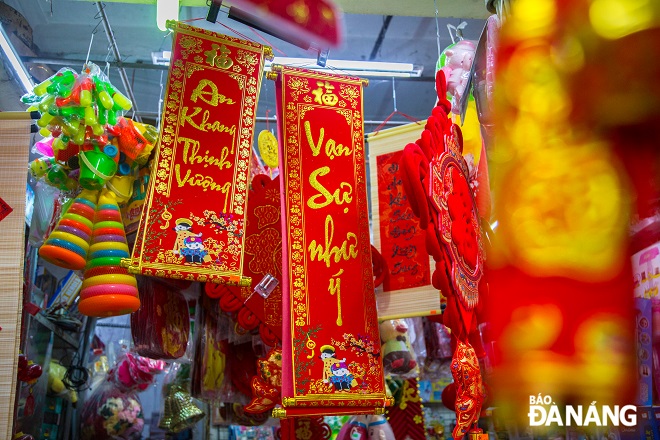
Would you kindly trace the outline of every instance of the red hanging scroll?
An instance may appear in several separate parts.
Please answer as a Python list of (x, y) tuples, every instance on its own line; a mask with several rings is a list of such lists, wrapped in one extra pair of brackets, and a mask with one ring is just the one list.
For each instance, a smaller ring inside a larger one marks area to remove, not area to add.
[(369, 237), (362, 110), (362, 80), (293, 68), (276, 66), (272, 77), (276, 80), (280, 145), (280, 174), (282, 182), (283, 242), (283, 407), (273, 413), (279, 417), (331, 414), (363, 414), (383, 411), (386, 400), (381, 359)]
[(426, 239), (418, 219), (412, 209), (409, 198), (404, 189), (400, 164), (404, 146), (419, 138), (425, 126), (420, 123), (409, 124), (368, 134), (371, 192), (373, 235), (373, 244), (380, 251), (387, 266), (387, 274), (384, 279), (383, 288), (376, 291), (379, 319), (383, 320), (407, 316), (419, 316), (439, 314), (441, 309), (441, 296), (437, 289), (432, 286), (431, 280), (434, 264), (426, 248)]
[(164, 107), (160, 144), (153, 164), (148, 198), (141, 219), (132, 258), (126, 263), (132, 273), (215, 283), (250, 284), (249, 278), (243, 276), (245, 224), (250, 153), (264, 58), (272, 55), (270, 48), (254, 43), (196, 28), (180, 23), (168, 22), (174, 33), (171, 65)]

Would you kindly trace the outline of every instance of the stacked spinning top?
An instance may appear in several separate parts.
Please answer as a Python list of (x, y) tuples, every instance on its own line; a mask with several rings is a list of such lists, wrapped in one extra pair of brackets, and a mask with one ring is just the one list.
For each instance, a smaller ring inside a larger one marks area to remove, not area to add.
[(42, 258), (58, 266), (74, 270), (79, 270), (85, 267), (87, 260), (96, 208), (98, 195), (97, 191), (83, 190), (62, 216), (57, 226), (40, 249), (39, 254)]
[(87, 316), (106, 317), (132, 313), (140, 307), (136, 278), (120, 266), (121, 258), (129, 258), (129, 250), (118, 204), (114, 193), (104, 189), (98, 201), (98, 206), (94, 218), (91, 243), (78, 306), (79, 311)]

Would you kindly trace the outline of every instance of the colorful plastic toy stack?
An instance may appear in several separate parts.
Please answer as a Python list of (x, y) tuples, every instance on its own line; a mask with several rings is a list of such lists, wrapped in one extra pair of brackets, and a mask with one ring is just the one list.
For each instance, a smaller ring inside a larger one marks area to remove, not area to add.
[(98, 192), (94, 191), (83, 190), (62, 216), (57, 226), (39, 250), (39, 255), (44, 259), (58, 266), (74, 270), (83, 269), (86, 265), (97, 204)]
[(104, 317), (120, 315), (135, 312), (140, 306), (136, 278), (128, 273), (127, 269), (120, 267), (121, 258), (128, 258), (130, 254), (118, 204), (114, 193), (104, 189), (99, 199), (92, 232), (92, 243), (89, 249), (89, 255), (85, 272), (78, 308), (81, 313), (89, 316)]

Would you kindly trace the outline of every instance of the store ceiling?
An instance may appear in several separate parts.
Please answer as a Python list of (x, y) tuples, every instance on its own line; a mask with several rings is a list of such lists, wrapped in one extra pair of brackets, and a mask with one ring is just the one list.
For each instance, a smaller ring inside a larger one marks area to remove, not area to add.
[[(435, 6), (437, 5), (439, 17), (478, 18), (485, 19), (488, 14), (484, 5), (484, 0), (437, 0), (433, 2), (429, 0), (336, 0), (336, 2), (346, 14), (368, 14), (402, 16), (435, 17)], [(157, 0), (107, 0), (107, 2), (154, 5)], [(201, 7), (206, 6), (208, 0), (180, 0), (179, 5), (184, 6), (192, 6)], [(95, 1), (93, 0), (77, 0), (81, 1)]]
[[(373, 61), (408, 62), (425, 67), (422, 80), (395, 80), (397, 110), (421, 119), (426, 118), (435, 102), (435, 94), (432, 79), (438, 54), (438, 41), (436, 34), (435, 6), (433, 0), (338, 0), (339, 4), (345, 9), (345, 41), (342, 48), (330, 50), (330, 59), (367, 60), (373, 51), (386, 15), (394, 15)], [(19, 33), (30, 48), (15, 38), (18, 49), (23, 54), (65, 63), (79, 71), (89, 49), (89, 60), (114, 61), (103, 27), (98, 16), (97, 4), (87, 0), (4, 0), (5, 5), (0, 4), (0, 18), (9, 30), (20, 28), (20, 19), (7, 12), (9, 6), (23, 16), (28, 26)], [(151, 53), (171, 49), (171, 35), (157, 29), (155, 22), (156, 11), (155, 0), (120, 0), (105, 2), (105, 11), (116, 38), (118, 48), (124, 62), (152, 65)], [(487, 15), (483, 0), (437, 0), (438, 12), (439, 44), (442, 49), (452, 42), (446, 25), (458, 25), (466, 16), (468, 25), (464, 33), (467, 38), (478, 39)], [(126, 70), (135, 92), (137, 108), (150, 119), (157, 115), (161, 90), (167, 78), (167, 72), (151, 69), (131, 68)], [(365, 92), (365, 120), (383, 120), (394, 110), (391, 80), (373, 80)], [(189, 20), (205, 17), (208, 10), (205, 6), (206, 0), (181, 0), (180, 20)], [(310, 53), (268, 35), (263, 35), (275, 49), (275, 54), (296, 57), (315, 57), (316, 53)], [(274, 115), (274, 86), (269, 80), (264, 82), (257, 116)], [(219, 16), (220, 22), (249, 37), (257, 39), (254, 33), (244, 25)], [(222, 25), (209, 23), (202, 19), (191, 23), (221, 33), (232, 33)], [(116, 68), (110, 67), (110, 80), (121, 88), (121, 81)], [(14, 108), (6, 99), (0, 88), (0, 109)], [(57, 70), (63, 66), (50, 64), (50, 68)], [(32, 69), (40, 69), (45, 64), (39, 63)], [(366, 126), (366, 132), (373, 130), (376, 126)], [(403, 121), (398, 115), (394, 121)]]

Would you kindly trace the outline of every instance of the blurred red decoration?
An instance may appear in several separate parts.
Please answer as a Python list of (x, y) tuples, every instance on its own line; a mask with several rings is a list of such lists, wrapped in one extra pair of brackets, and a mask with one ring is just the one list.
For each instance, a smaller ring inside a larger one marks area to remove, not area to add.
[(236, 0), (231, 3), (239, 10), (232, 7), (229, 13), (240, 20), (252, 23), (270, 34), (306, 49), (312, 44), (319, 48), (330, 46), (335, 48), (341, 44), (343, 35), (343, 19), (341, 11), (335, 4), (334, 0), (283, 0), (275, 2), (268, 0)]
[(456, 409), (460, 419), (453, 432), (455, 438), (462, 438), (478, 420), (483, 400), (483, 390), (477, 356), (484, 356), (477, 325), (479, 320), (478, 310), (487, 287), (484, 275), (485, 254), (479, 215), (473, 193), (468, 183), (468, 166), (462, 155), (462, 136), (460, 128), (448, 118), (451, 105), (446, 96), (446, 82), (444, 72), (438, 71), (436, 77), (436, 86), (438, 102), (427, 122), (420, 139), (407, 145), (401, 158), (402, 178), (405, 191), (415, 215), (420, 218), (420, 227), (426, 231), (426, 248), (437, 264), (431, 278), (433, 285), (447, 297), (447, 306), (442, 316), (432, 319), (440, 320), (451, 330), (454, 349), (452, 361), (453, 370), (468, 374), (460, 380), (466, 382), (457, 388)]

